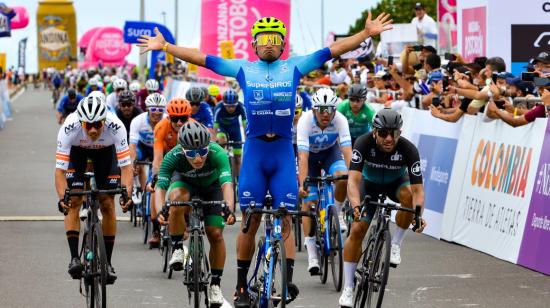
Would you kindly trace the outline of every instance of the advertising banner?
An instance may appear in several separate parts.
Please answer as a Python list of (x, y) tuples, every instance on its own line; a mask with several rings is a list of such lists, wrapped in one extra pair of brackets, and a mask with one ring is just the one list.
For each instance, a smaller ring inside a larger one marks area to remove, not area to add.
[(457, 0), (438, 0), (438, 13), (439, 33), (438, 37), (439, 41), (439, 47), (441, 50), (452, 51), (456, 50), (457, 42), (457, 9), (456, 11)]
[(548, 246), (550, 243), (550, 122), (547, 123), (545, 138), (538, 166), (536, 170), (536, 175), (526, 222), (518, 260), (518, 264), (525, 266), (537, 271), (550, 275), (550, 250)]
[[(224, 0), (202, 0), (201, 35), (201, 43), (200, 50), (204, 53), (210, 55), (222, 56), (219, 46), (220, 42), (229, 40), (233, 42), (235, 58), (240, 59), (256, 60), (257, 57), (251, 45), (252, 39), (250, 32), (252, 26), (255, 21), (262, 17), (272, 16), (277, 18), (284, 22), (287, 29), (287, 35), (285, 39), (287, 46), (283, 54), (282, 58), (287, 58), (289, 49), (290, 25), (290, 0), (251, 0), (243, 1), (232, 0), (228, 1)], [(200, 68), (198, 74), (202, 76), (220, 79), (221, 77), (206, 69)]]
[[(4, 53), (0, 52), (0, 69), (1, 67), (4, 72), (7, 70), (6, 63), (6, 53)], [(0, 94), (1, 96), (1, 92)]]
[(486, 6), (462, 9), (462, 55), (466, 61), (472, 62), (476, 57), (485, 56), (486, 52), (487, 33)]
[(523, 25), (511, 25), (511, 51), (512, 73), (518, 75), (526, 69), (522, 68), (529, 62), (529, 60), (535, 57), (542, 52), (549, 52), (550, 38), (550, 25), (546, 24), (536, 25), (529, 25), (525, 24)]
[(14, 18), (12, 19), (11, 20), (11, 26), (12, 30), (21, 29), (25, 28), (28, 25), (29, 21), (29, 17), (28, 12), (25, 7), (19, 6), (14, 6), (16, 7), (12, 7), (16, 14)]
[(452, 241), (481, 251), (510, 262), (516, 263), (527, 217), (531, 193), (537, 170), (536, 167), (538, 162), (546, 125), (546, 121), (537, 121), (531, 125), (513, 128), (501, 121), (486, 122), (478, 116), (476, 130), (473, 136), (468, 155), (469, 159), (464, 167), (466, 171), (463, 180), (462, 190), (454, 218), (455, 222), (452, 233)]
[(24, 71), (25, 70), (26, 62), (26, 52), (27, 38), (24, 38), (20, 40), (18, 46), (18, 67), (22, 67)]
[(15, 17), (16, 13), (12, 8), (7, 7), (4, 3), (0, 2), (0, 37), (10, 37), (11, 35), (11, 20)]

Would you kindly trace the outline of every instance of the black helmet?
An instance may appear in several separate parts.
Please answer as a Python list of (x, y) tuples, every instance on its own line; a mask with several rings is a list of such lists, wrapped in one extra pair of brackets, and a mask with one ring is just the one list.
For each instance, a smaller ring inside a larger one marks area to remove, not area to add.
[(192, 87), (188, 89), (185, 95), (187, 100), (192, 103), (199, 103), (203, 101), (205, 97), (204, 93), (201, 88), (197, 87)]
[(77, 95), (76, 97), (76, 91), (73, 89), (71, 88), (67, 90), (67, 94), (68, 98), (72, 100), (75, 99), (76, 99)]
[(184, 149), (189, 150), (195, 150), (207, 147), (210, 142), (210, 133), (206, 127), (202, 124), (198, 122), (194, 121), (187, 121), (180, 129), (178, 135), (178, 142)]
[(127, 90), (124, 90), (119, 94), (118, 99), (119, 103), (129, 102), (134, 103), (135, 103), (135, 97), (133, 93), (131, 91)]
[(361, 84), (354, 84), (349, 88), (348, 93), (348, 97), (354, 97), (362, 99), (366, 98), (367, 94), (367, 90), (365, 86)]
[(378, 129), (401, 129), (403, 122), (401, 115), (397, 112), (389, 108), (385, 108), (380, 110), (376, 115), (373, 121), (373, 126)]

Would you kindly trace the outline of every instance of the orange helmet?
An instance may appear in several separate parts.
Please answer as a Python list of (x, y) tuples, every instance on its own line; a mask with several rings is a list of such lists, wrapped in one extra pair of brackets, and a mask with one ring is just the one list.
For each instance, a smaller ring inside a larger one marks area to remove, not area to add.
[(169, 102), (167, 106), (167, 112), (169, 116), (190, 116), (192, 111), (189, 101), (183, 98), (174, 98), (169, 101)]

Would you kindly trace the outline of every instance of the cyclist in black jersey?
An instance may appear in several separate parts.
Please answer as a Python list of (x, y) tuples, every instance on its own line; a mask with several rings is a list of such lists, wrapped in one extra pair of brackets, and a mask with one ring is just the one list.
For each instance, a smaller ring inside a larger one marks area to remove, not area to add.
[[(382, 109), (376, 115), (373, 122), (374, 128), (373, 132), (360, 136), (354, 146), (350, 167), (347, 192), (349, 200), (354, 211), (354, 215), (358, 220), (362, 194), (367, 194), (375, 198), (380, 194), (384, 194), (392, 200), (412, 209), (414, 204), (424, 206), (424, 194), (421, 165), (418, 151), (415, 145), (405, 138), (400, 136), (403, 121), (400, 114), (390, 109)], [(358, 221), (352, 223), (350, 234), (345, 243), (344, 250), (344, 274), (345, 282), (343, 291), (339, 301), (340, 306), (347, 307), (353, 307), (354, 275), (361, 252), (362, 242), (376, 209), (371, 207), (367, 209), (367, 214)], [(413, 215), (400, 211), (396, 217), (397, 228), (392, 239), (390, 263), (397, 265), (401, 263), (400, 248), (406, 231), (413, 221)], [(416, 232), (422, 232), (426, 224), (422, 219), (422, 224)]]

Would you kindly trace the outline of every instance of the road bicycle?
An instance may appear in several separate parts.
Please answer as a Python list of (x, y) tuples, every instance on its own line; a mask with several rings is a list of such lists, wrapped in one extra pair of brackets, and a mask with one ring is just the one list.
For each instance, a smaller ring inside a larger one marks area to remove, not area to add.
[(329, 267), (330, 263), (334, 287), (336, 291), (340, 291), (342, 287), (343, 271), (343, 244), (337, 209), (334, 203), (334, 191), (333, 182), (340, 180), (345, 180), (349, 177), (346, 175), (337, 176), (327, 175), (329, 176), (307, 177), (305, 183), (317, 184), (317, 188), (319, 199), (316, 205), (314, 204), (312, 208), (316, 218), (312, 220), (312, 227), (315, 231), (315, 235), (317, 251), (320, 261), (320, 279), (323, 284), (327, 282)]
[[(147, 244), (148, 237), (151, 231), (150, 205), (151, 201), (151, 193), (146, 188), (142, 188), (141, 197), (141, 202), (137, 204), (133, 207), (131, 217), (133, 217), (133, 222), (134, 226), (138, 226), (138, 217), (140, 217), (139, 223), (141, 224), (143, 231), (143, 244)], [(147, 179), (145, 187), (152, 182), (152, 162), (147, 160), (143, 161), (136, 161), (135, 164), (143, 166), (148, 168), (148, 172)]]
[(229, 140), (225, 143), (220, 143), (219, 145), (223, 147), (227, 151), (230, 163), (231, 169), (231, 174), (233, 183), (234, 191), (235, 189), (234, 198), (234, 204), (237, 204), (238, 200), (238, 177), (237, 166), (238, 166), (234, 152), (234, 147), (238, 145), (242, 145), (245, 143), (241, 141), (233, 141)]
[[(77, 191), (73, 191), (66, 189), (64, 196), (64, 203), (68, 205), (70, 197), (77, 196), (86, 196), (85, 204), (89, 206), (84, 221), (82, 244), (80, 251), (80, 258), (84, 268), (80, 285), (80, 293), (86, 297), (87, 306), (93, 308), (102, 307), (106, 307), (107, 297), (106, 289), (107, 281), (107, 267), (108, 263), (101, 222), (98, 216), (100, 205), (98, 198), (99, 194), (111, 194), (109, 195), (121, 194), (125, 203), (128, 198), (125, 187), (121, 186), (115, 189), (101, 190), (97, 189), (93, 172), (85, 172), (86, 187), (90, 190)], [(59, 209), (66, 215), (67, 211), (61, 208)]]
[(361, 216), (362, 218), (368, 206), (376, 206), (375, 214), (369, 227), (365, 241), (366, 245), (363, 251), (355, 273), (355, 298), (354, 307), (381, 307), (385, 289), (388, 280), (390, 264), (391, 238), (390, 227), (391, 211), (401, 211), (413, 213), (415, 222), (413, 229), (414, 232), (421, 224), (421, 207), (417, 205), (414, 210), (390, 203), (385, 202), (387, 196), (379, 195), (377, 201), (373, 201), (367, 196), (364, 200), (361, 206)]
[(286, 257), (283, 234), (283, 218), (288, 215), (297, 216), (306, 216), (313, 217), (314, 214), (307, 211), (302, 211), (288, 210), (283, 202), (278, 209), (271, 209), (272, 201), (271, 197), (266, 197), (265, 209), (255, 207), (255, 202), (251, 202), (246, 212), (246, 220), (242, 232), (247, 233), (250, 226), (250, 220), (253, 214), (265, 214), (264, 225), (264, 235), (259, 238), (254, 271), (248, 283), (248, 292), (251, 297), (251, 307), (277, 307), (280, 302), (282, 308), (284, 308), (288, 300)]

